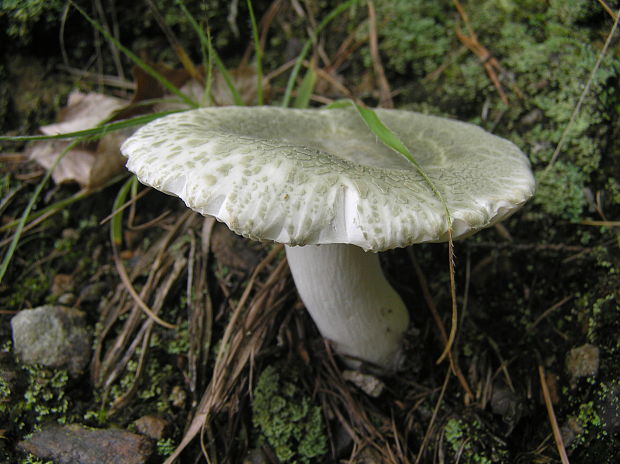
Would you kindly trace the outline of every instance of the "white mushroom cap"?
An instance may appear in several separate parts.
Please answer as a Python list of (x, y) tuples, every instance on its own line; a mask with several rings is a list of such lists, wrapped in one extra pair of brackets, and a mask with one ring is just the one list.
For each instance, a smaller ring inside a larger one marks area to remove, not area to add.
[[(354, 108), (338, 109), (287, 109), (272, 107), (220, 107), (198, 109), (163, 117), (141, 128), (123, 144), (121, 150), (128, 158), (127, 167), (144, 183), (164, 192), (178, 196), (194, 211), (216, 217), (236, 233), (256, 240), (271, 240), (290, 245), (340, 243), (356, 245), (368, 251), (381, 251), (420, 242), (447, 240), (447, 221), (442, 203), (412, 164), (376, 139)], [(465, 236), (503, 219), (521, 206), (534, 192), (534, 181), (527, 158), (515, 145), (470, 124), (406, 111), (376, 109), (376, 114), (403, 142), (444, 197), (452, 218), (454, 238)]]

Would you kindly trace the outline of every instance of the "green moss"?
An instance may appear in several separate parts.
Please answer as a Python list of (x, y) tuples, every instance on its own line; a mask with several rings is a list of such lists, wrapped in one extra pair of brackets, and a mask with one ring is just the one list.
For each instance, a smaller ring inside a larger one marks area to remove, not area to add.
[(579, 221), (582, 215), (582, 211), (586, 203), (584, 193), (586, 177), (584, 173), (572, 164), (558, 161), (547, 171), (542, 170), (536, 173), (537, 187), (537, 192), (533, 203), (540, 205), (541, 209), (546, 213), (564, 218), (574, 222)]
[(172, 438), (161, 438), (156, 443), (156, 448), (158, 456), (164, 458), (170, 456), (176, 448), (177, 444)]
[(452, 38), (450, 32), (452, 27), (450, 16), (446, 15), (446, 8), (439, 2), (430, 2), (423, 0), (381, 0), (376, 2), (376, 6), (378, 13), (378, 24), (382, 25), (378, 30), (380, 37), (380, 47), (387, 60), (387, 64), (395, 71), (406, 75), (410, 78), (415, 76), (422, 77), (434, 70), (441, 64), (448, 52)]
[(319, 407), (312, 405), (311, 400), (303, 394), (292, 378), (290, 369), (279, 369), (274, 366), (268, 366), (260, 375), (254, 391), (254, 396), (252, 404), (254, 425), (260, 432), (262, 437), (273, 449), (280, 462), (299, 463), (310, 463), (313, 459), (322, 456), (327, 450), (321, 411)]
[(67, 419), (66, 415), (70, 406), (70, 401), (66, 394), (67, 384), (69, 376), (66, 370), (53, 370), (37, 366), (24, 366), (30, 375), (30, 381), (27, 389), (24, 395), (24, 411), (34, 411), (36, 418), (36, 422), (39, 423), (48, 418), (53, 418), (59, 423), (67, 423)]
[(51, 460), (45, 460), (38, 457), (30, 453), (28, 453), (24, 458), (19, 461), (19, 464), (53, 464), (55, 463)]
[(8, 37), (19, 40), (24, 43), (28, 43), (31, 39), (32, 27), (39, 22), (43, 21), (50, 24), (58, 21), (66, 4), (65, 0), (0, 0), (0, 18), (4, 18), (7, 25), (5, 32)]
[(52, 421), (63, 424), (72, 422), (76, 413), (75, 404), (68, 395), (69, 383), (69, 376), (66, 370), (56, 370), (37, 365), (22, 365), (20, 375), (23, 373), (23, 385), (14, 391), (10, 383), (4, 381), (0, 382), (1, 387), (0, 398), (0, 421), (11, 425), (11, 432), (29, 432), (34, 428), (35, 430), (45, 422)]
[(479, 420), (475, 418), (467, 421), (463, 418), (450, 418), (446, 423), (443, 430), (445, 440), (449, 447), (448, 452), (455, 457), (460, 456), (460, 462), (467, 464), (498, 464), (506, 462), (508, 454), (502, 443), (497, 438), (490, 436), (486, 433), (482, 424)]
[[(407, 72), (409, 76), (401, 82), (391, 76), (392, 84), (400, 89), (401, 98), (409, 104), (424, 102), (434, 114), (447, 114), (479, 124), (515, 142), (531, 159), (540, 179), (561, 139), (562, 145), (558, 158), (561, 163), (545, 174), (536, 203), (542, 211), (555, 217), (575, 221), (583, 218), (584, 188), (594, 192), (607, 188), (618, 203), (616, 180), (607, 180), (618, 175), (610, 154), (617, 152), (617, 125), (615, 121), (620, 103), (620, 56), (610, 50), (602, 61), (578, 113), (567, 130), (573, 112), (596, 63), (602, 46), (602, 40), (609, 32), (609, 21), (602, 21), (605, 12), (585, 0), (538, 2), (530, 0), (488, 0), (464, 6), (480, 44), (487, 49), (504, 69), (495, 71), (510, 104), (505, 105), (478, 56), (466, 49), (454, 33), (455, 10), (451, 2), (386, 2), (376, 2), (380, 17), (390, 21), (381, 32), (381, 47), (388, 75)], [(458, 21), (461, 30), (467, 35), (463, 20)], [(430, 79), (427, 74), (435, 70), (441, 70)], [(417, 72), (426, 79), (411, 79)]]

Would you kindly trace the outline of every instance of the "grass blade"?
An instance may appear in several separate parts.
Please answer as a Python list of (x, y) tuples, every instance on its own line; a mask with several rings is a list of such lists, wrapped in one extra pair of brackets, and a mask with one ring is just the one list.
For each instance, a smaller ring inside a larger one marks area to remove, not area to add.
[(360, 0), (348, 0), (332, 10), (327, 15), (318, 25), (315, 31), (311, 33), (311, 37), (306, 41), (296, 61), (288, 81), (281, 105), (283, 107), (287, 107), (289, 106), (293, 88), (303, 62), (310, 49), (316, 40), (317, 35), (335, 18), (343, 12), (359, 1)]
[(21, 142), (51, 140), (77, 138), (99, 138), (111, 132), (139, 125), (145, 124), (161, 117), (174, 113), (186, 111), (187, 110), (173, 110), (149, 114), (104, 124), (90, 129), (60, 134), (52, 135), (13, 136), (0, 136), (0, 141)]
[(311, 65), (299, 86), (297, 91), (297, 95), (293, 105), (296, 108), (307, 108), (309, 104), (317, 79), (317, 75), (315, 70), (313, 66)]
[(0, 266), (0, 281), (1, 283), (7, 271), (22, 234), (23, 230), (33, 208), (43, 189), (51, 177), (53, 171), (68, 152), (74, 148), (82, 140), (75, 140), (68, 145), (62, 152), (58, 154), (52, 165), (46, 172), (43, 178), (39, 183), (30, 198), (29, 202), (24, 210), (14, 233), (10, 244)]
[(256, 61), (257, 83), (257, 105), (263, 105), (263, 91), (262, 68), (262, 61), (263, 53), (261, 45), (258, 31), (258, 27), (256, 21), (253, 9), (251, 0), (247, 0), (248, 7), (250, 16), (253, 38), (255, 49)]
[(110, 226), (111, 241), (118, 246), (122, 243), (122, 220), (123, 216), (121, 208), (125, 202), (128, 194), (132, 190), (137, 187), (137, 179), (135, 176), (131, 176), (123, 185), (119, 190), (113, 204), (113, 211), (118, 212), (112, 216)]
[(206, 34), (187, 9), (181, 0), (177, 0), (177, 3), (185, 15), (198, 36), (202, 46), (206, 47), (209, 53), (213, 58), (215, 64), (219, 72), (220, 72), (232, 95), (235, 105), (240, 106), (245, 106), (245, 105), (238, 90), (235, 85), (231, 75), (226, 68), (219, 55), (213, 47), (210, 34)]
[(195, 108), (199, 107), (198, 103), (193, 100), (182, 92), (172, 83), (123, 45), (97, 22), (89, 16), (86, 12), (73, 2), (70, 4), (96, 29), (109, 41), (115, 45), (115, 46), (138, 66), (155, 79), (165, 88), (170, 92), (178, 97), (191, 108)]
[(362, 118), (369, 128), (378, 138), (382, 143), (403, 156), (414, 165), (419, 174), (421, 175), (434, 194), (441, 202), (445, 211), (447, 226), (450, 284), (450, 289), (452, 305), (451, 324), (451, 328), (447, 343), (445, 345), (444, 350), (436, 362), (441, 363), (445, 357), (449, 355), (456, 336), (458, 320), (454, 272), (454, 247), (452, 239), (452, 221), (448, 206), (445, 200), (435, 185), (419, 163), (415, 159), (408, 149), (396, 135), (384, 124), (373, 110), (356, 104), (351, 102), (355, 107)]

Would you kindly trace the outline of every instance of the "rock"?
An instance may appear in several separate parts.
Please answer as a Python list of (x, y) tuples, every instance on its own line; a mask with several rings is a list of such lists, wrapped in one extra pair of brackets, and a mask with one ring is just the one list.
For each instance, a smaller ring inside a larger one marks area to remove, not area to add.
[(269, 461), (262, 450), (257, 448), (258, 449), (253, 449), (249, 450), (243, 460), (243, 464), (268, 464)]
[(584, 345), (571, 349), (567, 355), (566, 360), (566, 367), (571, 379), (571, 382), (575, 382), (579, 378), (596, 375), (599, 368), (599, 348), (590, 344), (584, 344)]
[(66, 426), (52, 425), (32, 435), (27, 439), (18, 443), (18, 448), (23, 451), (31, 453), (41, 459), (50, 460), (58, 464), (118, 464), (139, 464), (146, 463), (153, 453), (154, 449), (153, 443), (149, 438), (120, 429), (90, 429), (76, 424)]
[(86, 325), (84, 313), (76, 309), (60, 306), (52, 306), (48, 305), (29, 310), (23, 310), (11, 319), (12, 336), (15, 353), (22, 362), (30, 364), (40, 364), (52, 368), (66, 369), (73, 375), (77, 375), (85, 369), (90, 359), (91, 335)]
[(138, 432), (155, 440), (163, 439), (166, 434), (169, 424), (166, 420), (157, 416), (147, 415), (139, 418), (134, 423)]
[(521, 418), (523, 410), (523, 405), (518, 395), (514, 392), (501, 380), (494, 382), (490, 402), (491, 408), (494, 414), (500, 415), (507, 428), (503, 435), (507, 436), (510, 435)]
[(352, 383), (362, 390), (366, 394), (374, 398), (378, 398), (384, 390), (385, 385), (381, 380), (374, 376), (369, 374), (365, 374), (354, 370), (345, 370), (342, 374), (344, 379)]

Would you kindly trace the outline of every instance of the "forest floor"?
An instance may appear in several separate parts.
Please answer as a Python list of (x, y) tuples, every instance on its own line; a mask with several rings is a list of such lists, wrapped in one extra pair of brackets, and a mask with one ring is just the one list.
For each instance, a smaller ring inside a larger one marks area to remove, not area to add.
[[(619, 2), (518, 0), (471, 2), (447, 1), (253, 2), (264, 55), (257, 61), (248, 5), (213, 0), (191, 6), (189, 13), (210, 36), (239, 95), (231, 93), (222, 69), (214, 64), (211, 104), (281, 104), (294, 63), (309, 45), (291, 94), (294, 105), (316, 107), (344, 98), (465, 120), (516, 143), (530, 158), (537, 181), (537, 195), (508, 220), (454, 244), (458, 329), (448, 357), (439, 363), (452, 323), (448, 244), (422, 244), (381, 254), (384, 272), (410, 309), (411, 327), (405, 337), (405, 363), (396, 374), (376, 375), (348, 370), (323, 340), (299, 300), (280, 244), (246, 241), (216, 221), (188, 210), (181, 201), (136, 183), (124, 168), (117, 146), (134, 130), (121, 122), (187, 106), (174, 91), (200, 101), (207, 81), (203, 64), (214, 53), (203, 47), (182, 7), (158, 1), (89, 11), (92, 2), (75, 2), (91, 13), (96, 25), (59, 1), (37, 10), (30, 1), (21, 7), (0, 3), (4, 63), (0, 63), (0, 243), (3, 260), (0, 287), (0, 461), (32, 463), (60, 459), (59, 443), (70, 434), (95, 449), (102, 437), (79, 435), (91, 430), (121, 430), (141, 438), (133, 462), (161, 462), (178, 452), (179, 462), (264, 463), (620, 463), (620, 149), (620, 33), (615, 31)], [(87, 346), (55, 366), (26, 362), (16, 354), (11, 322), (20, 313), (46, 305), (77, 309)], [(115, 131), (95, 131), (85, 139), (24, 141), (17, 136), (87, 130), (106, 120)], [(117, 39), (150, 65), (151, 72), (113, 43)], [(46, 170), (62, 150), (71, 150), (53, 172)], [(321, 23), (340, 4), (345, 5), (328, 23)], [(86, 359), (77, 369), (70, 360)]]

